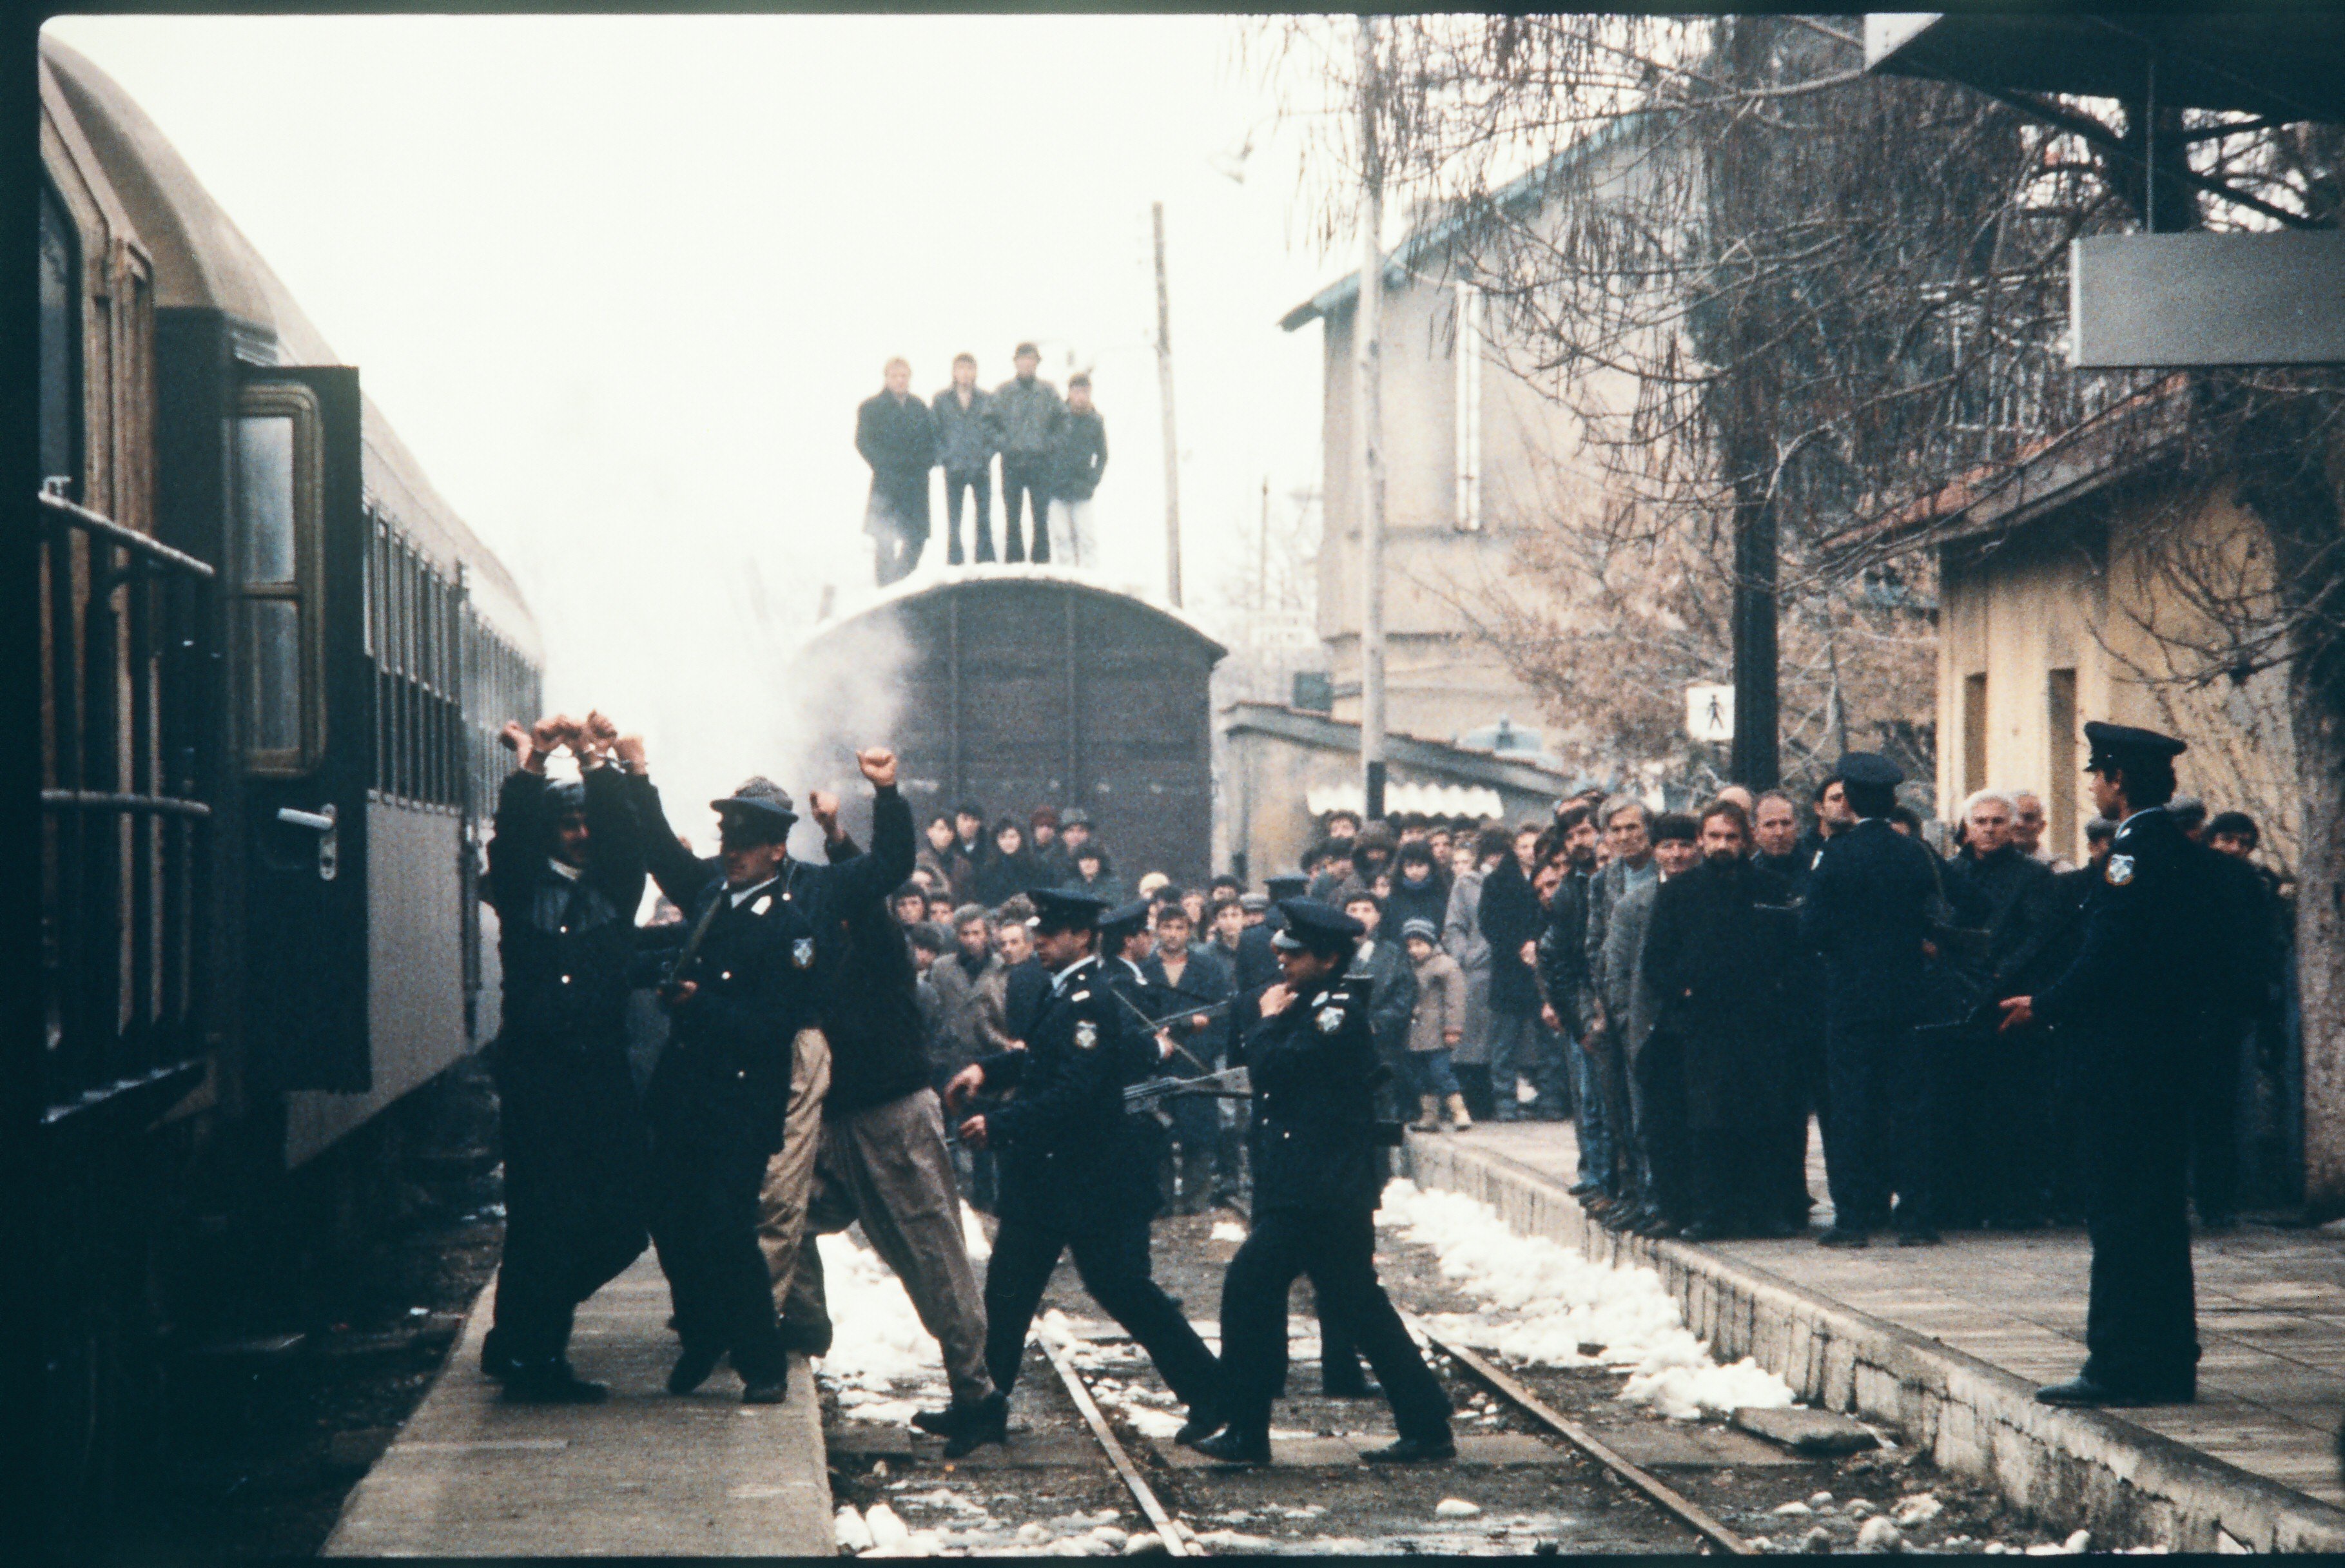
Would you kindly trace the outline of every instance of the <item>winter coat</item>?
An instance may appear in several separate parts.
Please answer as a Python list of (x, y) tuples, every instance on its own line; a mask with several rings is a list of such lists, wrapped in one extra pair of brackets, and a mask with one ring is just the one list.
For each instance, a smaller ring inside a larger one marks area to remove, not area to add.
[(1933, 917), (1942, 904), (1936, 859), (1926, 846), (1902, 835), (1884, 818), (1867, 818), (1827, 841), (1812, 874), (1799, 917), (1802, 941), (1822, 956), (1826, 983), (1826, 1010), (1829, 1026), (1899, 1026), (1920, 1023), (1926, 1000), (1924, 943), (1929, 938)]
[(1417, 995), (1410, 1023), (1408, 1049), (1419, 1053), (1449, 1048), (1447, 1031), (1462, 1029), (1465, 1002), (1466, 975), (1454, 959), (1437, 948), (1423, 961), (1413, 966)]
[(1486, 1065), (1488, 1059), (1490, 948), (1478, 926), (1477, 910), (1486, 874), (1477, 869), (1460, 875), (1452, 889), (1443, 928), (1443, 948), (1458, 963), (1465, 975), (1464, 1037), (1456, 1049), (1455, 1060), (1463, 1065)]
[(955, 389), (949, 387), (937, 393), (929, 404), (937, 432), (938, 460), (949, 477), (982, 474), (997, 450), (990, 394), (980, 389), (971, 388), (969, 403), (964, 410)]
[[(1210, 946), (1206, 951), (1191, 950), (1177, 983), (1172, 979), (1161, 956), (1152, 955), (1142, 965), (1142, 976), (1152, 988), (1162, 1009), (1159, 1017), (1184, 1005), (1209, 1007), (1231, 999), (1234, 989), (1230, 968), (1219, 951)], [(1203, 1063), (1219, 1064), (1229, 1051), (1231, 1009), (1225, 1007), (1221, 1013), (1210, 1016), (1203, 1028), (1194, 1027), (1186, 1017), (1168, 1026), (1173, 1041)], [(1188, 1076), (1197, 1069), (1175, 1057), (1164, 1069), (1175, 1076)]]
[(1490, 1005), (1494, 1013), (1512, 1017), (1537, 1016), (1541, 1006), (1533, 969), (1521, 958), (1521, 948), (1538, 936), (1542, 916), (1536, 893), (1512, 854), (1502, 859), (1485, 880), (1477, 914), (1478, 923), (1492, 949)]
[(1373, 942), (1364, 941), (1347, 970), (1345, 979), (1366, 992), (1365, 1004), (1373, 1037), (1383, 1058), (1391, 1059), (1407, 1048), (1407, 1037), (1416, 998), (1414, 969), (1403, 945), (1384, 936), (1382, 926)]
[(1369, 1024), (1365, 987), (1348, 976), (1295, 997), (1281, 1013), (1266, 1020), (1259, 1016), (1258, 993), (1248, 993), (1240, 1007), (1244, 1025), (1242, 1051), (1252, 1090), (1250, 1157), (1255, 1213), (1299, 1209), (1365, 1215), (1375, 1210), (1385, 1179), (1385, 1164), (1376, 1139), (1375, 1085), (1379, 1058)]
[(929, 977), (939, 1005), (939, 1033), (935, 1067), (945, 1076), (981, 1057), (1006, 1049), (1011, 1037), (1005, 1028), (1004, 1011), (1008, 966), (997, 953), (989, 952), (973, 975), (958, 947), (932, 963)]
[[(1592, 879), (1587, 892), (1585, 924), (1586, 972), (1589, 983), (1598, 995), (1609, 996), (1612, 984), (1604, 966), (1609, 942), (1609, 924), (1612, 913), (1636, 886), (1651, 884), (1659, 877), (1656, 864), (1649, 858), (1644, 865), (1635, 868), (1619, 860), (1608, 865)], [(1629, 976), (1622, 976), (1624, 985)]]
[(909, 394), (900, 401), (885, 390), (866, 400), (858, 410), (856, 449), (874, 471), (865, 531), (873, 533), (888, 526), (925, 539), (929, 528), (928, 474), (937, 456), (937, 428), (926, 405)]
[(1448, 912), (1448, 891), (1437, 869), (1422, 884), (1411, 885), (1396, 870), (1392, 875), (1391, 893), (1384, 902), (1384, 914), (1378, 929), (1398, 942), (1403, 923), (1410, 919), (1423, 919), (1432, 926), (1436, 935), (1436, 946)]
[(1706, 862), (1663, 884), (1655, 894), (1639, 980), (1654, 1008), (1654, 1030), (1675, 1039), (1680, 1048), (1689, 1126), (1697, 1130), (1772, 1127), (1789, 1103), (1791, 1071), (1780, 986), (1793, 938), (1786, 904), (1789, 887), (1772, 874), (1745, 861), (1723, 867)]
[(2008, 845), (1982, 857), (1964, 851), (1945, 865), (1945, 889), (1956, 926), (1988, 933), (1985, 978), (1996, 997), (2029, 994), (2039, 980), (2052, 977), (2040, 972), (2042, 955), (2062, 925), (2052, 870)]
[(972, 891), (975, 901), (989, 907), (996, 907), (1011, 897), (1047, 885), (1045, 875), (1030, 851), (1023, 848), (1008, 855), (996, 849), (979, 864), (972, 880)]
[(1546, 905), (1544, 925), (1538, 944), (1538, 970), (1542, 990), (1568, 1030), (1576, 1038), (1585, 1037), (1592, 1013), (1593, 993), (1588, 970), (1586, 939), (1589, 898), (1596, 879), (1582, 870), (1568, 871)]
[(1047, 463), (1054, 450), (1057, 434), (1066, 410), (1058, 390), (1051, 383), (1038, 377), (1027, 379), (1014, 378), (1001, 384), (991, 395), (990, 409), (993, 442), (1007, 465)]
[(1602, 996), (1607, 1015), (1607, 1029), (1625, 1044), (1632, 1057), (1640, 1051), (1652, 1027), (1653, 1011), (1639, 976), (1650, 913), (1661, 885), (1658, 877), (1640, 883), (1626, 894), (1609, 914), (1605, 939)]
[(1096, 408), (1081, 411), (1064, 409), (1051, 450), (1051, 494), (1059, 500), (1089, 501), (1094, 494), (1108, 459), (1102, 416)]

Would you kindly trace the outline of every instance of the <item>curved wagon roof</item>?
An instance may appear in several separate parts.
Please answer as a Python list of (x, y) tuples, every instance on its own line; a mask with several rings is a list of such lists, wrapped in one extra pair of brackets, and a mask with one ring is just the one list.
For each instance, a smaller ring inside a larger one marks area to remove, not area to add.
[[(157, 309), (216, 310), (249, 329), (249, 350), (263, 363), (331, 365), (343, 363), (260, 254), (213, 197), (158, 127), (121, 87), (86, 57), (50, 36), (40, 41), (42, 63), (53, 74), (154, 262), (155, 302)], [(444, 570), (467, 567), (467, 585), (478, 609), (534, 662), (543, 658), (535, 621), (506, 568), (438, 492), (378, 408), (362, 395), (362, 476), (366, 492), (399, 520), (421, 550)]]
[(1136, 607), (1190, 635), (1210, 651), (1210, 658), (1216, 663), (1228, 649), (1183, 611), (1135, 586), (1117, 586), (1085, 570), (1048, 565), (988, 563), (919, 572), (902, 581), (842, 606), (833, 618), (811, 629), (805, 642), (807, 648), (893, 608), (915, 603), (945, 594), (979, 591), (999, 585), (1041, 585), (1072, 589), (1099, 601)]

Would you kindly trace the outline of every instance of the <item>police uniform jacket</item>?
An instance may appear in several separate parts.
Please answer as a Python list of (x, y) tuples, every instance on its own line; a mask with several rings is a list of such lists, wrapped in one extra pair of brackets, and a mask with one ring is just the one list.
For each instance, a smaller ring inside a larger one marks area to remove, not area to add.
[(1812, 870), (1802, 905), (1799, 929), (1802, 944), (1821, 955), (1825, 970), (1826, 1017), (1832, 1027), (1895, 1027), (1919, 1023), (1925, 993), (1924, 943), (1929, 936), (1933, 914), (1941, 900), (1935, 859), (1924, 845), (1900, 834), (1885, 818), (1867, 818), (1827, 841)]
[(1247, 993), (1238, 1005), (1244, 1022), (1242, 1048), (1252, 1091), (1251, 1157), (1254, 1207), (1258, 1212), (1276, 1209), (1374, 1210), (1386, 1176), (1376, 1133), (1374, 1088), (1377, 1057), (1370, 1026), (1365, 986), (1346, 975), (1298, 996), (1274, 1018), (1260, 1017), (1260, 992)]
[(2107, 858), (2087, 898), (2078, 951), (2070, 965), (2030, 1006), (2036, 1018), (2074, 1028), (2097, 1046), (2092, 1056), (2101, 1068), (2125, 1077), (2166, 1077), (2174, 1072), (2194, 1037), (2208, 1000), (2208, 965), (2215, 956), (2206, 851), (2191, 842), (2162, 807), (2136, 812), (2118, 827)]
[(650, 1109), (670, 1131), (726, 1141), (745, 1140), (769, 1153), (779, 1147), (787, 1110), (795, 1036), (819, 1022), (848, 961), (848, 921), (851, 910), (881, 900), (910, 874), (914, 835), (909, 806), (892, 785), (875, 792), (872, 849), (838, 865), (816, 865), (787, 859), (773, 880), (740, 897), (727, 885), (719, 858), (696, 859), (683, 848), (666, 821), (656, 786), (645, 775), (627, 777), (652, 875), (668, 897), (686, 912), (684, 939), (708, 921), (694, 958), (673, 978), (695, 982), (699, 990), (675, 1012), (673, 1034), (649, 1087)]
[(1136, 1132), (1122, 1103), (1132, 1047), (1101, 960), (1093, 956), (1055, 977), (1027, 1037), (1027, 1049), (995, 1054), (980, 1062), (988, 1093), (1015, 1090), (1014, 1098), (984, 1113), (989, 1148), (998, 1151), (1001, 1209), (1006, 1218), (1068, 1226), (1153, 1211), (1152, 1169), (1142, 1179), (1134, 1151)]
[(584, 807), (593, 846), (588, 866), (571, 876), (550, 859), (555, 816), (552, 781), (518, 770), (500, 788), (484, 895), (498, 915), (503, 990), (502, 1021), (495, 1059), (501, 1077), (513, 1070), (571, 1071), (584, 1055), (605, 1056), (624, 1069), (629, 966), (636, 938), (633, 919), (645, 877), (640, 836), (614, 768), (604, 766), (586, 772)]

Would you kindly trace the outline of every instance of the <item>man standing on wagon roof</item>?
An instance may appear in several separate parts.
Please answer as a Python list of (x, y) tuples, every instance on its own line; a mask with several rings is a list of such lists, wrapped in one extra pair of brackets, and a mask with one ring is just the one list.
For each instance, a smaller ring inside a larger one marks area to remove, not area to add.
[(1030, 515), (1032, 533), (1031, 561), (1041, 564), (1052, 560), (1048, 524), (1051, 469), (1064, 407), (1056, 387), (1037, 376), (1041, 356), (1034, 343), (1020, 343), (1012, 356), (1016, 375), (994, 390), (991, 408), (996, 446), (1001, 456), (1004, 561), (1020, 563), (1028, 559), (1022, 519)]
[(873, 538), (877, 582), (883, 587), (909, 574), (916, 567), (929, 533), (929, 471), (939, 459), (937, 428), (929, 408), (909, 391), (910, 366), (901, 358), (890, 359), (884, 369), (885, 387), (858, 409), (856, 448), (873, 471), (864, 531)]

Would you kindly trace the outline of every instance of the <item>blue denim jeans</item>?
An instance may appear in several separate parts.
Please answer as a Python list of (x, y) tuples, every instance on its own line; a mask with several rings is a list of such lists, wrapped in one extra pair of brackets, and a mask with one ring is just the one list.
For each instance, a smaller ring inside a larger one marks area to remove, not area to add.
[[(1491, 1020), (1490, 1069), (1497, 1119), (1503, 1121), (1528, 1119), (1562, 1120), (1568, 1108), (1570, 1067), (1557, 1047), (1561, 1037), (1546, 1029), (1538, 1017), (1494, 1012)], [(1538, 1098), (1528, 1107), (1518, 1101), (1517, 1079), (1529, 1082)]]
[(1615, 1142), (1607, 1110), (1602, 1063), (1567, 1035), (1562, 1036), (1564, 1050), (1568, 1059), (1575, 1095), (1575, 1132), (1579, 1154), (1578, 1186), (1616, 1197)]
[(1443, 1100), (1461, 1091), (1453, 1069), (1450, 1050), (1445, 1047), (1427, 1051), (1409, 1051), (1407, 1060), (1412, 1086), (1417, 1095)]

